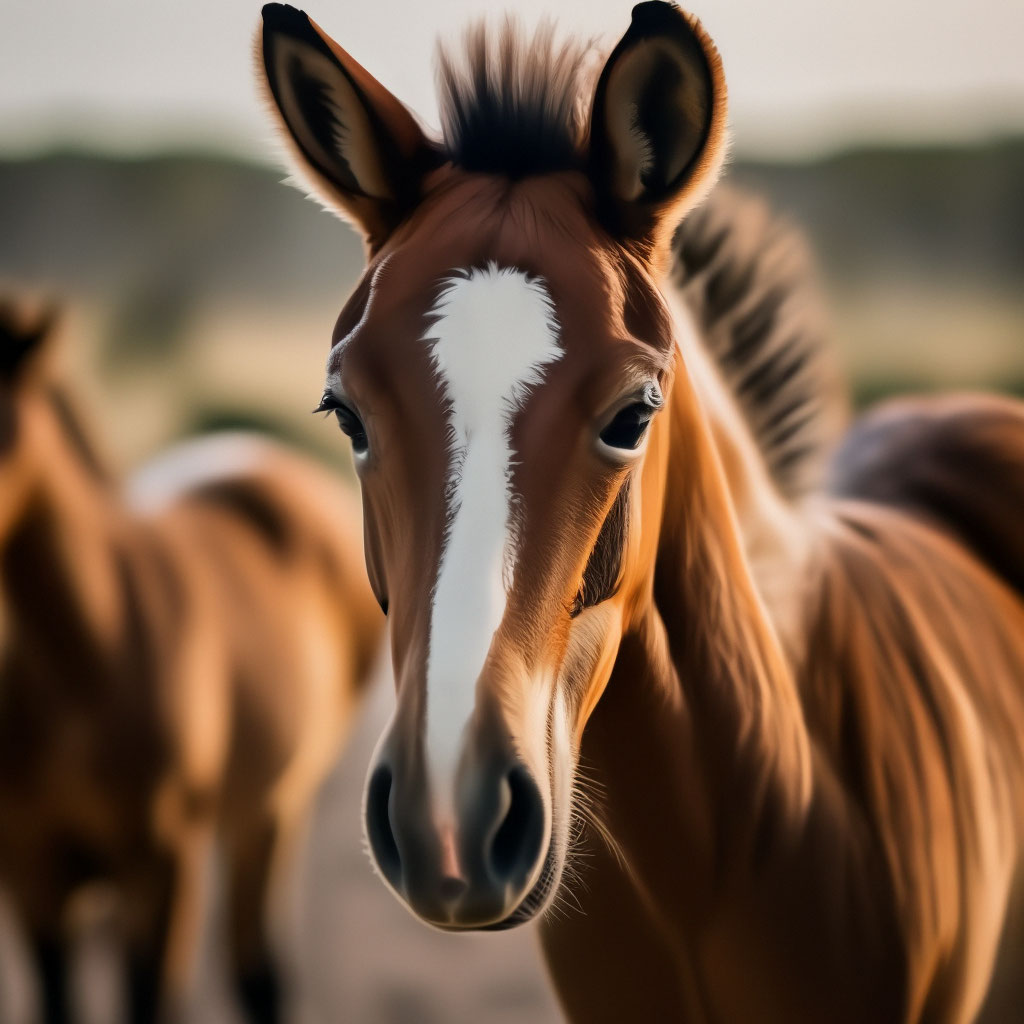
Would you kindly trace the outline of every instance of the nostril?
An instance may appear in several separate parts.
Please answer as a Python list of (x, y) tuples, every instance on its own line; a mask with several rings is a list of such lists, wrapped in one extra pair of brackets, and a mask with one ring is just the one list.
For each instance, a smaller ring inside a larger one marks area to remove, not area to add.
[(526, 769), (518, 765), (510, 771), (505, 780), (509, 793), (508, 810), (494, 837), (489, 854), (489, 866), (494, 877), (502, 882), (522, 882), (533, 867), (541, 851), (544, 826), (544, 811), (539, 791)]
[(390, 799), (392, 787), (392, 773), (386, 765), (381, 765), (374, 772), (368, 785), (366, 812), (367, 833), (373, 854), (379, 867), (389, 882), (397, 886), (400, 875), (401, 861), (390, 818)]

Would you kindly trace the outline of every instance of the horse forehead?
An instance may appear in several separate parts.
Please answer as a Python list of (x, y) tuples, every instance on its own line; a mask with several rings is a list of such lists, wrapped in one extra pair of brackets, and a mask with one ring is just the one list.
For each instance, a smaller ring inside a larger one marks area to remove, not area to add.
[(560, 327), (545, 281), (513, 268), (491, 264), (483, 268), (460, 272), (447, 279), (431, 312), (423, 339), (430, 345), (437, 369), (452, 391), (460, 391), (486, 404), (515, 399), (517, 389), (539, 383), (541, 368), (561, 356)]
[[(589, 351), (601, 337), (622, 335), (622, 303), (617, 297), (618, 282), (567, 253), (561, 258), (550, 253), (513, 257), (441, 262), (427, 269), (406, 270), (406, 264), (393, 264), (386, 269), (371, 292), (360, 324), (374, 344), (393, 346), (399, 358), (431, 332), (442, 317), (450, 330), (477, 338), (478, 344), (462, 351), (469, 361), (480, 360), (489, 366), (520, 358), (520, 350), (543, 335), (543, 321), (556, 322), (563, 349)], [(508, 346), (509, 335), (520, 336), (519, 345)]]
[[(397, 374), (403, 387), (424, 388), (435, 381), (435, 374), (424, 374), (422, 340), (435, 321), (448, 293), (459, 297), (459, 310), (448, 310), (450, 326), (475, 339), (475, 344), (461, 346), (459, 365), (445, 364), (444, 369), (460, 376), (498, 377), (522, 356), (522, 346), (544, 334), (536, 328), (536, 285), (545, 292), (564, 353), (559, 369), (560, 378), (592, 360), (602, 338), (622, 336), (622, 286), (607, 252), (585, 232), (571, 233), (548, 218), (527, 216), (534, 209), (521, 204), (502, 217), (482, 220), (458, 216), (417, 226), (368, 270), (339, 320), (328, 370), (340, 370), (344, 351), (350, 349), (354, 360), (375, 368), (380, 382)], [(441, 351), (433, 353), (435, 370), (444, 357)], [(469, 277), (473, 288), (457, 287)]]

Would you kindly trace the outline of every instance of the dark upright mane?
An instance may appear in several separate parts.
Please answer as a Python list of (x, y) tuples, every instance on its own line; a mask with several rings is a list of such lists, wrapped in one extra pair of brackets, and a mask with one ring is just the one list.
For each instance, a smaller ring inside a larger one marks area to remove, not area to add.
[(675, 264), (672, 277), (695, 316), (703, 340), (752, 430), (773, 479), (784, 497), (797, 498), (821, 486), (826, 462), (844, 427), (848, 411), (844, 381), (838, 369), (808, 249), (801, 233), (774, 213), (763, 200), (722, 184), (680, 225), (674, 243)]
[(510, 17), (495, 34), (481, 22), (472, 27), (466, 36), (464, 57), (458, 58), (442, 46), (439, 50), (438, 83), (443, 146), (447, 156), (458, 166), (472, 172), (503, 174), (513, 179), (582, 167), (586, 120), (585, 67), (591, 46), (572, 39), (556, 44), (552, 24), (544, 24), (529, 38)]
[[(769, 471), (785, 497), (800, 497), (820, 483), (825, 461), (846, 418), (844, 391), (834, 363), (806, 248), (799, 233), (773, 214), (762, 201), (721, 186), (681, 225), (675, 241), (675, 281), (696, 315), (705, 343), (737, 400), (764, 455)], [(464, 55), (439, 49), (439, 92), (443, 155), (468, 172), (501, 174), (514, 180), (533, 175), (584, 168), (589, 100), (593, 91), (588, 69), (592, 45), (574, 40), (557, 43), (550, 22), (529, 38), (515, 21), (508, 18), (496, 33), (479, 22), (467, 33)]]

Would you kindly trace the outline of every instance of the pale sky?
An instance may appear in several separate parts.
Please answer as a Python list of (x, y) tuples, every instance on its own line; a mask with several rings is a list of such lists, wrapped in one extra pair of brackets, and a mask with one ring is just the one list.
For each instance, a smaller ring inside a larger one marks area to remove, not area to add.
[[(741, 153), (786, 156), (826, 151), (853, 142), (962, 142), (1024, 130), (1024, 0), (857, 0), (699, 0), (692, 2), (722, 52), (729, 84), (736, 150)], [(267, 126), (254, 86), (251, 39), (259, 18), (258, 0), (0, 0), (0, 157), (61, 144), (82, 144), (135, 153), (186, 145), (227, 150), (272, 159)], [(511, 9), (532, 25), (545, 13), (554, 14), (563, 30), (599, 37), (611, 46), (629, 24), (631, 2), (616, 0), (519, 0), (491, 6), (465, 0), (309, 0), (306, 11), (431, 126), (437, 123), (432, 79), (434, 39), (455, 37), (470, 18)]]

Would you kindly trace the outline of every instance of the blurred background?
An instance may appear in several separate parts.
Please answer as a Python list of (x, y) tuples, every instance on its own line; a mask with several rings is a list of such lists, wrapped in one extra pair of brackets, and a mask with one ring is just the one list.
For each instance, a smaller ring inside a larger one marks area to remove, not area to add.
[[(254, 85), (252, 42), (260, 5), (239, 0), (154, 2), (4, 0), (0, 52), (0, 287), (45, 290), (65, 306), (63, 360), (104, 447), (125, 471), (174, 439), (221, 426), (256, 426), (301, 444), (345, 473), (345, 447), (333, 424), (307, 415), (318, 399), (331, 327), (361, 267), (361, 245), (347, 227), (289, 188)], [(1024, 6), (997, 1), (868, 0), (852, 6), (797, 0), (776, 4), (715, 0), (697, 11), (722, 51), (730, 87), (734, 138), (731, 179), (762, 192), (805, 229), (819, 258), (839, 349), (860, 404), (896, 390), (981, 386), (1024, 393)], [(370, 747), (389, 708), (384, 666), (380, 685), (320, 803), (296, 888), (293, 954), (303, 1021), (455, 1022), (556, 1021), (531, 933), (453, 938), (429, 931), (408, 916), (373, 877), (360, 843), (358, 804)], [(432, 39), (453, 39), (481, 7), (466, 0), (396, 0), (358, 5), (327, 0), (308, 12), (433, 127)], [(628, 24), (630, 3), (576, 0), (556, 7), (560, 26), (611, 45)], [(0, 944), (0, 1020), (18, 1020), (29, 999), (17, 978), (18, 940), (4, 927)], [(231, 1020), (215, 942), (203, 960), (202, 1021)], [(103, 936), (85, 960), (95, 1021), (104, 1021)], [(538, 0), (510, 4), (529, 26), (552, 6)]]

